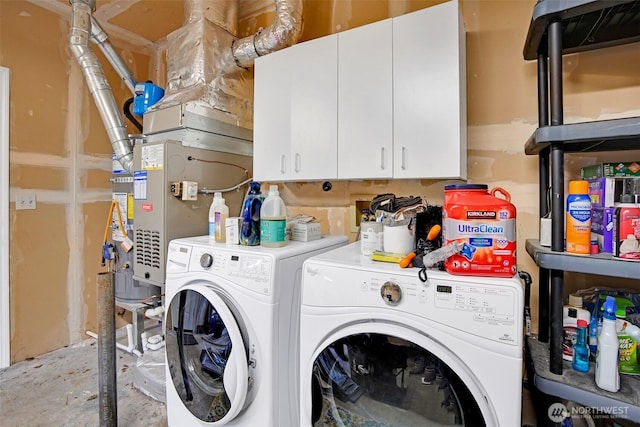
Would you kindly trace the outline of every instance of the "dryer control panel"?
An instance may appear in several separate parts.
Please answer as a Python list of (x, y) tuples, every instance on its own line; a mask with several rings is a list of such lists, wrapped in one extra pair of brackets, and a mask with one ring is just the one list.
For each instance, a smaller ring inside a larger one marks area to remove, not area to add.
[(419, 323), (426, 320), (462, 331), (466, 334), (515, 347), (522, 346), (524, 296), (522, 283), (516, 278), (499, 278), (455, 276), (439, 271), (429, 271), (427, 281), (422, 283), (414, 269), (408, 271), (384, 267), (370, 270), (318, 263), (308, 262), (304, 269), (302, 300), (303, 306), (360, 308), (371, 312), (370, 316), (385, 318), (397, 314), (406, 318), (412, 317)]

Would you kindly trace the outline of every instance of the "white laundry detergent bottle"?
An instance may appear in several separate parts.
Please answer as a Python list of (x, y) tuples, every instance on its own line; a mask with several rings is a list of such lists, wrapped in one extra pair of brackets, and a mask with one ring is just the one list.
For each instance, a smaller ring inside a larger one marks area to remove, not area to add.
[(229, 209), (225, 202), (225, 200), (219, 192), (214, 193), (214, 200), (218, 199), (218, 202), (213, 204), (214, 206), (214, 220), (215, 224), (214, 235), (215, 241), (221, 243), (226, 243), (226, 237), (225, 222), (228, 217), (229, 213)]
[(286, 208), (282, 199), (280, 198), (277, 185), (271, 185), (266, 199), (263, 201), (260, 212), (260, 245), (268, 247), (280, 247), (285, 246), (286, 226)]

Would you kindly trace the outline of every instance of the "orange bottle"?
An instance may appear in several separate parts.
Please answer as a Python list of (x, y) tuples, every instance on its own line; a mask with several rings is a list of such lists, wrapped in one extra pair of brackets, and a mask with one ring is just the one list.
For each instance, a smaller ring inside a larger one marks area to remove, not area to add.
[(566, 202), (566, 252), (576, 254), (590, 254), (591, 221), (591, 200), (588, 193), (589, 189), (587, 181), (583, 180), (569, 181), (569, 192)]

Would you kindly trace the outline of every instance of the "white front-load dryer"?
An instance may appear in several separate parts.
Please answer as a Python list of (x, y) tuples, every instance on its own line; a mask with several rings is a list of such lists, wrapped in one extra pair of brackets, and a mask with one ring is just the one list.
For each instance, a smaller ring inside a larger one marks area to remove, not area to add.
[(524, 291), (520, 279), (462, 276), (455, 276), (439, 270), (425, 270), (427, 276), (419, 277), (419, 268), (400, 268), (398, 264), (373, 261), (360, 255), (360, 241), (308, 259), (304, 265), (301, 310), (300, 374), (301, 388), (300, 427), (339, 425), (343, 426), (414, 427), (449, 425), (512, 427), (521, 424), (523, 320)]
[(313, 242), (289, 242), (282, 248), (253, 247), (214, 243), (206, 236), (172, 240), (169, 245), (165, 290), (166, 390), (168, 425), (178, 427), (223, 426), (297, 427), (299, 417), (298, 362), (300, 284), (303, 262), (309, 257), (346, 244), (348, 239), (343, 236), (325, 236)]

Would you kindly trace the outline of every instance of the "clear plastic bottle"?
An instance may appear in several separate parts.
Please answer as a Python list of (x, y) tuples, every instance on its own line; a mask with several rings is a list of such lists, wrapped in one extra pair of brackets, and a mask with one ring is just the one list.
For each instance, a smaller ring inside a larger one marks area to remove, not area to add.
[(283, 247), (286, 243), (285, 239), (286, 233), (286, 208), (284, 203), (279, 194), (277, 185), (271, 185), (266, 199), (263, 201), (260, 213), (260, 245), (268, 247)]
[(208, 233), (211, 240), (215, 240), (216, 232), (216, 220), (215, 213), (217, 205), (220, 201), (221, 197), (221, 193), (215, 192), (213, 200), (210, 206), (208, 217), (209, 226)]
[(572, 348), (572, 366), (574, 370), (581, 372), (589, 372), (589, 348), (587, 344), (587, 339), (588, 323), (583, 319), (577, 320), (576, 338)]
[(620, 385), (620, 378), (618, 369), (619, 353), (619, 343), (616, 330), (616, 306), (614, 296), (607, 296), (603, 306), (604, 310), (602, 324), (602, 329), (598, 337), (596, 360), (595, 381), (598, 387), (611, 392), (618, 392)]
[(217, 198), (217, 203), (211, 203), (214, 209), (214, 220), (215, 224), (214, 237), (216, 242), (222, 243), (226, 243), (226, 237), (225, 222), (228, 217), (229, 213), (229, 209), (225, 202), (225, 200), (220, 192), (214, 193), (214, 202)]

